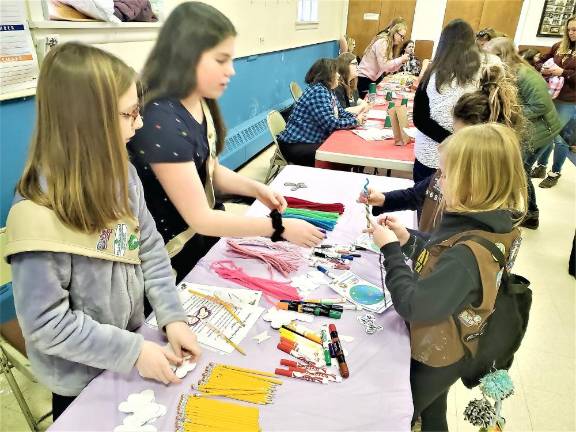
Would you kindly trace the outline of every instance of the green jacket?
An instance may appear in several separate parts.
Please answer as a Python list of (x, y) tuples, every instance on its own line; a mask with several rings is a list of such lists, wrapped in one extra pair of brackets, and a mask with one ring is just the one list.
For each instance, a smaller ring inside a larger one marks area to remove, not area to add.
[(527, 65), (520, 65), (517, 72), (517, 83), (520, 100), (523, 109), (523, 113), (527, 120), (526, 143), (529, 148), (536, 149), (540, 148), (552, 142), (553, 138), (559, 133), (562, 128), (561, 123), (552, 99), (548, 92), (547, 83), (539, 73), (533, 68)]

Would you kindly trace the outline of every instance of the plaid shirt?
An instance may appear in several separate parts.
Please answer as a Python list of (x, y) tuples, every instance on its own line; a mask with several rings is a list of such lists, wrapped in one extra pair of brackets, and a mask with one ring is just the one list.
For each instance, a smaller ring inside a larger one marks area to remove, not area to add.
[(355, 116), (347, 111), (341, 106), (333, 92), (320, 83), (316, 83), (307, 87), (302, 95), (295, 104), (293, 111), (290, 116), (285, 130), (279, 135), (278, 139), (285, 143), (306, 143), (315, 144), (322, 143), (334, 130), (352, 128), (358, 124)]

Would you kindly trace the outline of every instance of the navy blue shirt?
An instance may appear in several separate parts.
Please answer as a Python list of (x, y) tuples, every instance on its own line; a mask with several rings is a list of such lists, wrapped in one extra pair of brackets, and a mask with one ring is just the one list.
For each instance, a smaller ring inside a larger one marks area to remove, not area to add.
[(147, 206), (155, 220), (158, 230), (166, 243), (189, 227), (188, 226), (168, 197), (149, 164), (158, 163), (173, 163), (194, 162), (202, 184), (206, 182), (206, 164), (209, 154), (209, 145), (207, 140), (206, 121), (200, 125), (178, 100), (166, 99), (161, 99), (147, 104), (143, 113), (144, 126), (140, 129), (128, 144), (128, 148), (132, 162), (136, 168), (143, 185)]

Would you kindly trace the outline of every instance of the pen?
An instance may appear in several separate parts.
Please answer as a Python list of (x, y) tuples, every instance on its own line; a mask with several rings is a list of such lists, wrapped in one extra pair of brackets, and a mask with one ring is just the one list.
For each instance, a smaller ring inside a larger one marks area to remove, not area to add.
[(226, 336), (223, 332), (213, 325), (207, 321), (204, 321), (204, 324), (214, 331), (216, 333), (221, 337), (230, 345), (240, 353), (245, 356), (246, 354), (239, 346)]
[(332, 342), (336, 349), (336, 356), (339, 366), (340, 373), (343, 378), (349, 378), (349, 371), (341, 346), (337, 330), (334, 324), (329, 324), (329, 330)]

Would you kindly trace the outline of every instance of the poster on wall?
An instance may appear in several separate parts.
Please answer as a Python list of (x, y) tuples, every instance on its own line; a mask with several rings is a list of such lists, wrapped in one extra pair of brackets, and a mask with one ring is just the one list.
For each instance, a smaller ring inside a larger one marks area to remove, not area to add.
[(564, 26), (568, 18), (576, 13), (576, 0), (545, 0), (540, 23), (538, 29), (537, 36), (546, 37), (561, 37)]
[(1, 0), (0, 5), (0, 99), (6, 99), (10, 94), (35, 88), (38, 75), (38, 65), (35, 51), (26, 19), (24, 2), (17, 0)]

